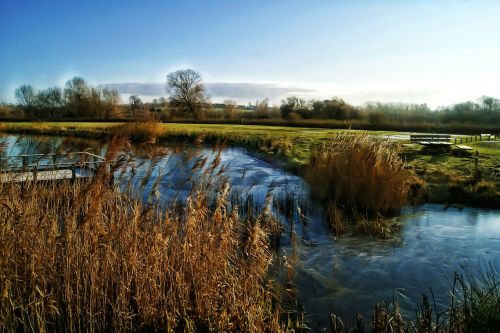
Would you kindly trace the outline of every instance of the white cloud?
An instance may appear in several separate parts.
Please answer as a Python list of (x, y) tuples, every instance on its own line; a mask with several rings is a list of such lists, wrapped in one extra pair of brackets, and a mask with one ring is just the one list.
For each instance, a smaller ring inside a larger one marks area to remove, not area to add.
[[(277, 104), (285, 97), (294, 95), (308, 99), (324, 99), (338, 96), (355, 105), (359, 105), (369, 102), (380, 102), (425, 103), (432, 107), (436, 107), (470, 100), (474, 100), (483, 95), (499, 97), (500, 91), (491, 88), (500, 86), (500, 81), (483, 80), (481, 84), (472, 85), (467, 81), (455, 82), (451, 81), (413, 82), (356, 82), (345, 84), (300, 82), (294, 83), (231, 82), (209, 82), (205, 84), (207, 93), (213, 102), (221, 102), (228, 98), (244, 104), (267, 98), (273, 103)], [(111, 88), (117, 89), (125, 99), (132, 94), (139, 95), (143, 100), (147, 101), (167, 95), (164, 83), (114, 83), (101, 85)]]
[[(272, 102), (279, 102), (280, 99), (288, 95), (298, 95), (311, 94), (317, 92), (309, 88), (289, 86), (271, 83), (239, 82), (209, 82), (205, 84), (207, 95), (214, 101), (222, 101), (226, 99), (232, 99), (242, 103), (253, 102), (258, 99), (268, 98)], [(145, 100), (166, 96), (165, 84), (161, 83), (113, 83), (100, 85), (117, 90), (124, 96), (138, 95)]]

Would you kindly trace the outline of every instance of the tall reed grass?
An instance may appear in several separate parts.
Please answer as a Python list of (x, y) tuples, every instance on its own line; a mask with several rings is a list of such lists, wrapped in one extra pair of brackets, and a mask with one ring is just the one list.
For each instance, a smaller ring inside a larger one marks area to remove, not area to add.
[(312, 193), (323, 202), (328, 209), (331, 223), (336, 232), (342, 233), (345, 228), (344, 222), (346, 218), (353, 217), (358, 220), (372, 219), (385, 216), (397, 211), (408, 202), (408, 196), (413, 175), (405, 167), (405, 163), (399, 156), (397, 149), (390, 142), (374, 139), (362, 134), (352, 135), (347, 133), (335, 136), (330, 142), (312, 148), (309, 164), (305, 167), (304, 176), (311, 186)]
[(266, 207), (256, 216), (243, 217), (238, 214), (238, 207), (228, 204), (229, 183), (223, 178), (209, 179), (218, 162), (215, 158), (201, 181), (196, 183), (185, 204), (165, 209), (157, 204), (146, 204), (127, 189), (110, 186), (112, 174), (126, 162), (119, 150), (111, 148), (106, 159), (118, 161), (109, 173), (102, 170), (90, 181), (52, 183), (0, 184), (0, 330), (9, 332), (20, 331), (208, 331), (281, 331), (285, 329), (281, 321), (279, 296), (274, 294), (269, 272), (274, 257), (269, 248), (270, 208)]
[(116, 135), (127, 137), (134, 143), (154, 143), (160, 138), (166, 134), (166, 129), (165, 125), (158, 121), (151, 119), (146, 119), (142, 121), (130, 122), (115, 126), (111, 128), (111, 132)]

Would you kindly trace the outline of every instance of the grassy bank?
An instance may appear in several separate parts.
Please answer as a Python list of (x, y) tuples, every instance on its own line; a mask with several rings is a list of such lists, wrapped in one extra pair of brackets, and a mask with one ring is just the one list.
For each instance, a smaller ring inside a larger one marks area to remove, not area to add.
[[(138, 189), (110, 187), (110, 174), (103, 170), (91, 182), (11, 184), (0, 185), (0, 330), (8, 332), (35, 331), (163, 331), (205, 332), (212, 331), (257, 332), (301, 331), (304, 327), (285, 312), (283, 291), (293, 296), (293, 273), (286, 282), (273, 274), (275, 269), (293, 270), (294, 261), (287, 258), (285, 267), (280, 266), (269, 240), (278, 228), (268, 206), (247, 216), (236, 211), (235, 206), (243, 206), (242, 202), (228, 201), (229, 185), (225, 176), (215, 171), (220, 159), (214, 158), (205, 171), (199, 164), (193, 167), (192, 174), (202, 174), (200, 179), (192, 179), (194, 190), (184, 205), (163, 207), (152, 201), (146, 203), (141, 200), (143, 187)], [(414, 319), (402, 317), (396, 304), (375, 306), (371, 322), (358, 318), (358, 329), (371, 327), (373, 332), (492, 332), (499, 324), (500, 276), (492, 269), (480, 274), (457, 274), (451, 291), (452, 303), (442, 312), (437, 313), (428, 297), (423, 299)], [(386, 156), (376, 150), (389, 147), (376, 146), (364, 136), (351, 143), (374, 151), (373, 157), (382, 165), (373, 174), (385, 173), (386, 166), (403, 167), (398, 163), (380, 161)], [(126, 164), (121, 158), (120, 150), (113, 145), (106, 159), (120, 161), (112, 170)], [(338, 317), (331, 316), (331, 332), (350, 332)], [(385, 207), (384, 198), (390, 198), (391, 194), (381, 193), (381, 205)], [(133, 184), (133, 180), (124, 175), (125, 184)], [(365, 151), (356, 158), (371, 154)], [(147, 178), (138, 182), (146, 184)]]
[[(290, 127), (328, 129), (353, 129), (367, 131), (413, 132), (452, 133), (456, 133), (473, 135), (480, 133), (500, 133), (500, 126), (493, 124), (476, 124), (464, 122), (454, 122), (446, 124), (441, 123), (437, 124), (426, 122), (384, 121), (386, 122), (374, 124), (368, 121), (358, 120), (313, 119), (301, 119), (291, 120), (280, 118), (261, 118), (226, 119), (220, 118), (208, 119), (172, 119), (168, 118), (163, 121), (172, 124), (191, 124), (195, 123), (202, 126), (215, 125), (223, 125), (230, 126), (234, 125), (255, 126)], [(132, 122), (135, 119), (127, 118), (111, 118), (103, 119), (87, 117), (79, 118), (63, 117), (56, 120), (50, 120), (50, 122), (62, 124), (69, 123), (109, 123)], [(27, 123), (27, 121), (19, 118), (0, 118), (0, 121), (12, 123)]]
[[(473, 157), (457, 156), (450, 154), (434, 154), (421, 149), (419, 145), (403, 144), (400, 154), (409, 166), (426, 185), (422, 202), (426, 202), (487, 207), (500, 207), (500, 149), (490, 143), (477, 141), (466, 143), (479, 152), (477, 167)], [(308, 128), (304, 127), (212, 124), (169, 124), (155, 125), (155, 141), (170, 140), (213, 143), (222, 141), (229, 145), (238, 145), (253, 149), (274, 160), (279, 160), (289, 169), (300, 173), (303, 168), (309, 161), (313, 147), (329, 142), (333, 137), (346, 131), (341, 129)], [(121, 125), (114, 123), (73, 123), (5, 123), (0, 126), (2, 132), (34, 134), (65, 135), (92, 137), (108, 137), (120, 131)], [(373, 137), (382, 138), (393, 135), (401, 135), (406, 133), (387, 131), (366, 131), (350, 130), (350, 133), (358, 134), (362, 133)], [(157, 127), (163, 126), (165, 130)]]

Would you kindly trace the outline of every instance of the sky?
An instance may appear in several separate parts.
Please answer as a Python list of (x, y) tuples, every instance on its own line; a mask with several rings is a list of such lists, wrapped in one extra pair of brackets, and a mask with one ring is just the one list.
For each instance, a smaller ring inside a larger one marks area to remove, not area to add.
[(131, 94), (137, 94), (145, 100), (165, 96), (165, 76), (176, 69), (191, 68), (200, 72), (213, 102), (233, 99), (244, 104), (267, 98), (274, 104), (290, 94), (308, 98), (340, 97), (356, 105), (372, 101), (418, 103), (426, 103), (433, 107), (474, 99), (484, 95), (500, 97), (500, 1), (430, 0), (245, 0), (237, 1), (180, 0), (176, 1), (94, 0), (78, 1), (64, 0), (0, 0), (0, 101), (15, 102), (14, 89), (22, 84), (30, 84), (37, 88), (61, 85), (72, 76), (81, 76), (94, 85), (108, 85), (118, 89), (125, 99)]

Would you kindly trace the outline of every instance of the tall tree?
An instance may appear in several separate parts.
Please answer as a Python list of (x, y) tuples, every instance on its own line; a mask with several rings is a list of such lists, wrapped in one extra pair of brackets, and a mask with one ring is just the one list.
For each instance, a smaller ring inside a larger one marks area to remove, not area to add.
[(21, 106), (25, 113), (29, 116), (33, 116), (37, 106), (38, 102), (37, 94), (34, 88), (30, 85), (23, 85), (16, 89), (15, 94), (17, 100), (19, 105)]
[(52, 87), (40, 91), (37, 96), (38, 99), (39, 107), (43, 112), (43, 117), (49, 117), (54, 118), (62, 114), (62, 109), (64, 105), (62, 90), (58, 87)]
[(184, 70), (180, 70), (167, 74), (167, 81), (166, 90), (169, 95), (170, 101), (173, 106), (179, 107), (195, 115), (199, 111), (203, 108), (206, 98), (204, 94), (205, 89), (200, 74), (192, 69), (188, 69)]
[(89, 106), (90, 91), (89, 87), (84, 79), (80, 77), (74, 77), (66, 82), (64, 92), (64, 96), (67, 101), (69, 110), (71, 115), (80, 116), (85, 115), (89, 112), (90, 104)]
[(129, 102), (130, 118), (132, 118), (134, 113), (137, 113), (137, 111), (141, 110), (143, 106), (143, 103), (141, 99), (136, 95), (131, 95), (129, 98)]
[(115, 89), (111, 89), (105, 88), (102, 91), (101, 97), (104, 110), (104, 116), (108, 118), (110, 117), (117, 108), (119, 103), (120, 103), (120, 96), (119, 92)]

